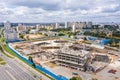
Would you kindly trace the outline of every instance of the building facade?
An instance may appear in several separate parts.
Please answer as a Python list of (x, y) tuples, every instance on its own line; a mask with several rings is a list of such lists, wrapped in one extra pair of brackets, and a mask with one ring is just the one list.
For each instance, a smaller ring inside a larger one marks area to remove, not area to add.
[(79, 70), (84, 70), (84, 66), (87, 62), (88, 59), (87, 54), (83, 54), (81, 50), (81, 52), (77, 51), (75, 51), (68, 49), (60, 49), (62, 50), (58, 50), (57, 55), (57, 59), (56, 64), (59, 64), (57, 65), (68, 67)]
[[(94, 54), (90, 53), (89, 51), (77, 49), (78, 50), (75, 50), (71, 48), (63, 48), (57, 51), (56, 64), (62, 66), (63, 66), (74, 69), (86, 72), (86, 71), (89, 72), (95, 72), (105, 67), (107, 63), (108, 65), (111, 60), (108, 55), (104, 55), (96, 53)], [(102, 65), (96, 65), (96, 63), (100, 64)]]
[(88, 22), (87, 25), (88, 28), (91, 28), (92, 26), (92, 22)]
[(65, 28), (68, 28), (68, 24), (69, 23), (65, 22)]
[(76, 32), (76, 27), (75, 22), (72, 26), (72, 32)]
[(55, 26), (56, 29), (58, 29), (60, 25), (59, 23), (56, 23)]
[(11, 25), (9, 21), (7, 21), (4, 23), (4, 27), (5, 31), (4, 36), (6, 41), (11, 41), (18, 40), (19, 39), (19, 35), (17, 31), (11, 27)]

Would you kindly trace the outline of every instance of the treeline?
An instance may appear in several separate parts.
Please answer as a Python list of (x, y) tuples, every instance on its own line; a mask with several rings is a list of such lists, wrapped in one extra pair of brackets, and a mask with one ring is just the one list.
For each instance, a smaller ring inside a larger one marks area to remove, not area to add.
[(95, 32), (86, 31), (85, 33), (84, 31), (84, 35), (87, 35), (96, 37), (103, 38), (110, 39), (110, 42), (109, 43), (111, 47), (119, 47), (120, 36), (120, 32), (113, 32), (113, 36), (106, 36), (106, 34), (105, 33)]
[(71, 30), (70, 26), (69, 28), (64, 28), (52, 29), (51, 31), (59, 32), (70, 31)]
[(120, 31), (113, 31), (113, 36), (118, 37), (120, 37)]
[(84, 35), (88, 35), (96, 37), (105, 38), (106, 34), (104, 33), (94, 32), (86, 31), (85, 30)]
[(96, 37), (104, 38), (108, 38), (113, 39), (120, 40), (120, 31), (113, 31), (112, 36), (107, 36), (107, 34), (103, 32), (97, 32), (99, 31), (96, 32), (86, 31), (85, 30), (84, 35), (88, 35)]

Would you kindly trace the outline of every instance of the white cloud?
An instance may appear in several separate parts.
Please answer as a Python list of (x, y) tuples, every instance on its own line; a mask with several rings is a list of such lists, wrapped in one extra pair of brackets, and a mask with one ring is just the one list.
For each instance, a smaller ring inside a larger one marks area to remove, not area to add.
[(0, 0), (0, 21), (9, 20), (13, 22), (50, 22), (57, 21), (55, 22), (66, 21), (77, 21), (84, 20), (101, 21), (109, 21), (109, 17), (111, 20), (111, 17), (113, 21), (119, 21), (119, 19), (115, 16), (120, 17), (119, 12), (120, 14), (120, 5), (119, 0), (93, 0), (95, 1), (89, 0), (63, 0), (65, 1), (61, 0)]

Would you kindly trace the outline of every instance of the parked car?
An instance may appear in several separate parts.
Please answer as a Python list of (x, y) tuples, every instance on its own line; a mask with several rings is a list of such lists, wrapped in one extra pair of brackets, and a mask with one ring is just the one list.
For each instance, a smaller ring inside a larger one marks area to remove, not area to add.
[(78, 73), (76, 72), (71, 73), (74, 75), (78, 75)]

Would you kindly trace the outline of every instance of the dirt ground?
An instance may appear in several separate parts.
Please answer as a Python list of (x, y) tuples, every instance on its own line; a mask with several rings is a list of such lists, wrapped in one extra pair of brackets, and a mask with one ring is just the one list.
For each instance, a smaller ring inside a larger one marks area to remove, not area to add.
[(23, 37), (26, 38), (28, 35), (29, 39), (39, 38), (44, 37), (43, 35), (37, 34), (27, 34)]
[(48, 62), (46, 63), (44, 63), (44, 65), (49, 67), (52, 68), (56, 67), (58, 65)]

